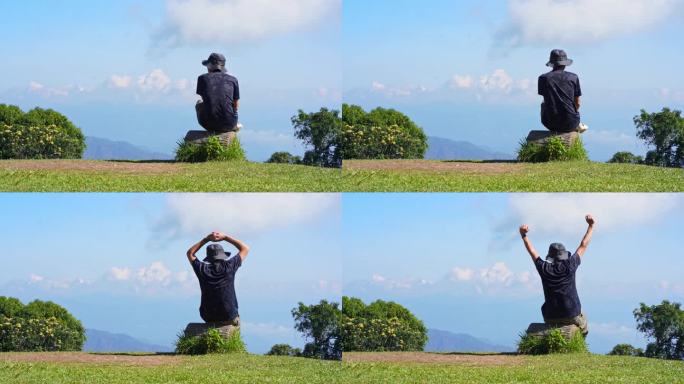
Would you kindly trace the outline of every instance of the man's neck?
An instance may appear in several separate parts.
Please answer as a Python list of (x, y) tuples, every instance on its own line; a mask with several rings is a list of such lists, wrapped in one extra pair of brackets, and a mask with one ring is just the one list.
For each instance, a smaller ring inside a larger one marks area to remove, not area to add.
[(563, 71), (565, 70), (565, 66), (555, 66), (553, 69), (553, 71)]

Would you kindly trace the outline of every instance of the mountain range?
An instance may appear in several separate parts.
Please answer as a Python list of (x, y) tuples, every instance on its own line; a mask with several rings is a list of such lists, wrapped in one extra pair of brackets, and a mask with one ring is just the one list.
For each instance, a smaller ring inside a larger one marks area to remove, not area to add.
[(458, 333), (434, 329), (428, 329), (428, 341), (424, 349), (427, 352), (514, 352), (515, 348), (496, 344), (486, 339), (478, 338), (468, 334)]
[(500, 152), (494, 151), (484, 146), (480, 146), (467, 141), (457, 141), (440, 137), (428, 136), (428, 149), (424, 159), (433, 160), (512, 160), (516, 158), (513, 155)]
[(86, 329), (86, 341), (83, 348), (84, 352), (173, 352), (173, 347), (157, 345), (145, 342), (124, 334), (116, 334), (104, 331), (92, 329)]
[(124, 141), (115, 141), (107, 139), (95, 137), (86, 137), (86, 149), (83, 158), (90, 160), (169, 160), (174, 158), (169, 154), (161, 153), (148, 150)]

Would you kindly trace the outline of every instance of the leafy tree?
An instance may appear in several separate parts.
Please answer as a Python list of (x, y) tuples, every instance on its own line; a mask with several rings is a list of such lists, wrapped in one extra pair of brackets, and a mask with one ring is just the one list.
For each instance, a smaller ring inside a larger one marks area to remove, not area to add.
[(294, 357), (301, 356), (302, 352), (300, 348), (294, 348), (288, 344), (275, 344), (266, 355), (279, 356), (289, 356)]
[(328, 167), (341, 167), (341, 158), (337, 150), (339, 136), (341, 125), (341, 119), (337, 110), (329, 110), (326, 108), (321, 108), (320, 112), (309, 113), (299, 110), (298, 114), (291, 119), (295, 132), (295, 137), (303, 142), (310, 149), (306, 151), (303, 160), (303, 164), (310, 165)]
[(644, 351), (640, 348), (636, 348), (629, 344), (618, 344), (607, 354), (609, 355), (628, 356), (632, 356), (636, 357), (644, 355)]
[(8, 297), (0, 296), (0, 316), (13, 317), (17, 315), (21, 312), (24, 307), (20, 300), (12, 297)]
[(4, 124), (10, 126), (17, 123), (20, 123), (25, 113), (18, 107), (12, 105), (0, 104), (0, 125)]
[(661, 112), (649, 113), (642, 109), (640, 115), (634, 117), (634, 122), (637, 129), (637, 137), (645, 141), (647, 145), (656, 147), (647, 153), (645, 163), (651, 165), (671, 167), (684, 167), (684, 117), (681, 116), (681, 111), (664, 108)]
[(617, 163), (636, 164), (640, 164), (644, 162), (643, 157), (635, 155), (630, 152), (626, 151), (622, 151), (614, 154), (612, 158), (607, 163)]
[(654, 341), (647, 345), (645, 356), (650, 357), (669, 359), (684, 359), (684, 310), (681, 309), (681, 303), (671, 303), (665, 299), (661, 304), (648, 306), (642, 302), (639, 308), (634, 310), (633, 314), (637, 322), (637, 329), (641, 332), (645, 334), (647, 338)]
[(341, 311), (339, 307), (339, 303), (329, 302), (325, 300), (321, 300), (319, 304), (311, 305), (308, 306), (300, 302), (297, 307), (292, 310), (292, 315), (295, 321), (295, 329), (303, 334), (305, 338), (312, 340), (306, 344), (302, 355), (305, 357), (332, 360), (341, 360), (342, 352), (339, 344)]
[(266, 163), (289, 164), (300, 164), (302, 161), (301, 157), (293, 155), (288, 152), (274, 152), (271, 156), (266, 162)]
[(343, 300), (342, 319), (342, 347), (344, 351), (422, 351), (427, 341), (427, 330), (423, 323), (418, 319), (406, 308), (396, 303), (378, 300), (366, 306), (360, 299), (344, 296)]

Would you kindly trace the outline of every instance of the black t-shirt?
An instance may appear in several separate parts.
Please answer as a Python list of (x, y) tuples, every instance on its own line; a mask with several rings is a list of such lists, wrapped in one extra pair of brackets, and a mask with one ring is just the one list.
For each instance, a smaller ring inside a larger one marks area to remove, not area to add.
[(571, 318), (580, 315), (581, 311), (581, 305), (576, 288), (575, 277), (575, 273), (581, 262), (580, 257), (575, 253), (566, 260), (551, 263), (539, 258), (535, 262), (536, 268), (541, 278), (545, 297), (545, 302), (542, 307), (542, 314), (546, 319)]
[(234, 109), (233, 102), (240, 99), (238, 80), (234, 77), (224, 72), (213, 72), (200, 75), (197, 82), (197, 94), (202, 96), (205, 105), (205, 109), (208, 113), (208, 118), (218, 123), (236, 120), (237, 114)]
[(193, 269), (199, 281), (201, 292), (201, 299), (200, 314), (203, 319), (208, 322), (230, 321), (238, 316), (238, 305), (234, 285), (235, 274), (242, 262), (240, 255), (215, 263), (205, 263), (196, 258), (192, 263)]
[(544, 97), (544, 106), (542, 112), (542, 122), (548, 129), (559, 131), (571, 131), (577, 128), (580, 122), (580, 115), (575, 106), (575, 98), (582, 95), (579, 79), (576, 74), (562, 70), (554, 70), (540, 76), (538, 80), (538, 94)]

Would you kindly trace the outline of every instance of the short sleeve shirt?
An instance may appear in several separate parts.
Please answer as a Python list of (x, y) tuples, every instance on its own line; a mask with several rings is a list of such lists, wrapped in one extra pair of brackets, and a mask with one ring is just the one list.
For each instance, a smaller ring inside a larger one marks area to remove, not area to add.
[(211, 72), (199, 76), (197, 83), (197, 94), (202, 96), (209, 119), (219, 123), (221, 122), (234, 120), (237, 115), (233, 105), (234, 101), (239, 100), (240, 96), (239, 86), (237, 78), (223, 72)]
[(578, 127), (580, 120), (580, 115), (575, 105), (575, 98), (581, 96), (582, 94), (579, 78), (576, 74), (562, 70), (554, 70), (540, 76), (538, 80), (538, 94), (544, 97), (544, 108), (542, 112), (543, 117), (550, 125), (558, 125), (561, 130), (566, 126), (573, 128)]
[(581, 305), (576, 288), (575, 277), (576, 271), (581, 262), (580, 256), (575, 253), (566, 260), (551, 263), (539, 258), (535, 261), (536, 268), (541, 278), (545, 297), (545, 302), (542, 307), (542, 313), (545, 319), (554, 319), (571, 318), (577, 316), (581, 313)]
[(192, 263), (193, 269), (199, 281), (201, 292), (201, 299), (200, 314), (205, 321), (229, 321), (238, 316), (238, 304), (234, 286), (235, 274), (238, 268), (241, 266), (242, 260), (239, 255), (226, 260), (215, 263), (205, 263), (196, 258)]

